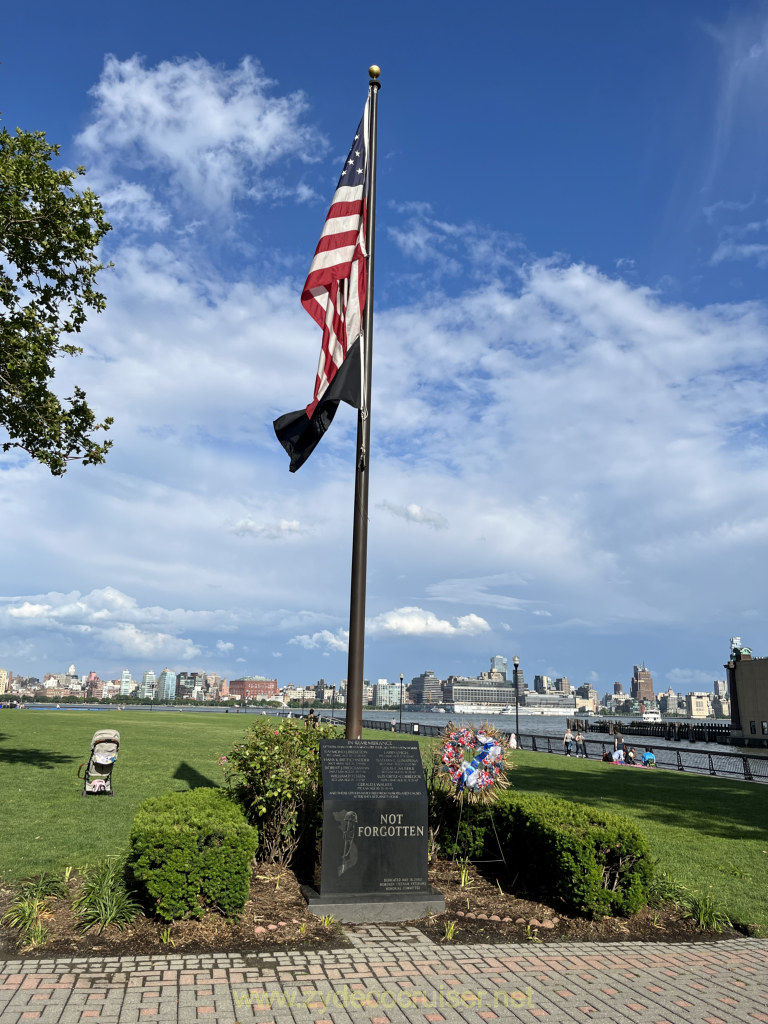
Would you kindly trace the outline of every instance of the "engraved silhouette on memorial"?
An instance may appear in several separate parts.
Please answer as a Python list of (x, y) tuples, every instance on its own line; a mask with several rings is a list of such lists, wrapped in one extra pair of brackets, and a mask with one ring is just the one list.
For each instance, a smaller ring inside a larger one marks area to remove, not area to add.
[(338, 867), (338, 877), (342, 876), (345, 872), (355, 866), (358, 858), (358, 854), (354, 839), (358, 818), (355, 811), (339, 811), (332, 814), (339, 824), (344, 840), (341, 863)]

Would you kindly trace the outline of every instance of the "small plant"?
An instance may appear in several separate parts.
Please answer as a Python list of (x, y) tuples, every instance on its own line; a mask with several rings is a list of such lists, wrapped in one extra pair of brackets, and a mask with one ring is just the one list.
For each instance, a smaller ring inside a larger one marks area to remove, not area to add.
[(3, 917), (1, 922), (12, 928), (17, 929), (24, 935), (30, 931), (39, 918), (47, 909), (47, 901), (38, 897), (25, 894), (17, 893), (12, 902), (9, 909)]
[(52, 902), (66, 895), (67, 891), (65, 884), (57, 875), (47, 872), (18, 882), (15, 893), (8, 910), (2, 919), (2, 923), (19, 930), (19, 947), (24, 951), (29, 951), (44, 945), (48, 936), (48, 929), (42, 925), (41, 919), (50, 912)]
[(107, 925), (112, 924), (121, 929), (131, 922), (139, 912), (139, 906), (127, 889), (123, 874), (123, 862), (114, 858), (108, 858), (96, 864), (83, 869), (83, 883), (81, 891), (73, 903), (73, 908), (84, 931), (97, 925), (99, 935)]
[(162, 928), (159, 933), (160, 942), (164, 945), (169, 945), (175, 948), (175, 943), (170, 935), (172, 930), (170, 925), (169, 925)]
[(694, 920), (699, 930), (703, 931), (707, 930), (720, 933), (724, 927), (731, 927), (731, 921), (727, 913), (715, 896), (710, 887), (705, 893), (691, 892), (681, 907), (683, 917)]
[(331, 914), (327, 914), (320, 917), (321, 923), (324, 927), (333, 927), (335, 924), (335, 917)]
[(647, 891), (647, 901), (650, 907), (659, 908), (664, 904), (673, 904), (679, 907), (683, 905), (690, 896), (689, 890), (683, 885), (675, 880), (665, 871), (652, 878)]
[(456, 927), (456, 921), (446, 921), (444, 927), (444, 933), (443, 940), (447, 942), (452, 942), (454, 938)]
[(526, 941), (534, 943), (541, 943), (542, 941), (538, 936), (538, 929), (528, 924), (525, 929), (525, 935)]
[(36, 919), (30, 929), (25, 932), (23, 936), (23, 941), (20, 948), (24, 952), (31, 951), (45, 945), (47, 941), (49, 932), (39, 919)]
[(20, 881), (17, 890), (20, 895), (46, 900), (66, 897), (67, 893), (65, 882), (57, 875), (51, 872), (44, 872), (39, 875)]
[(306, 922), (302, 922), (299, 927), (299, 934), (303, 936), (306, 932), (306, 928), (307, 928)]
[(462, 888), (471, 886), (472, 882), (470, 878), (470, 863), (467, 857), (465, 859), (459, 861), (459, 883)]

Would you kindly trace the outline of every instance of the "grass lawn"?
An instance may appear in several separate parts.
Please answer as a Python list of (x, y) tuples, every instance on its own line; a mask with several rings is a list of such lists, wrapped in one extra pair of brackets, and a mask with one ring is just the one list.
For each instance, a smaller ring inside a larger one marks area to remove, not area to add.
[[(0, 711), (0, 791), (3, 797), (3, 827), (0, 831), (0, 877), (5, 883), (44, 870), (60, 870), (124, 851), (137, 805), (145, 798), (175, 790), (222, 784), (223, 778), (216, 760), (254, 724), (254, 716), (171, 712), (24, 711)], [(523, 792), (543, 792), (632, 816), (642, 829), (661, 868), (692, 889), (703, 891), (710, 885), (736, 921), (756, 925), (768, 935), (768, 786), (665, 771), (623, 767), (553, 755), (516, 751), (512, 785)], [(97, 728), (118, 728), (122, 747), (113, 773), (115, 798), (82, 798), (77, 769), (89, 754), (91, 736)], [(405, 735), (365, 730), (365, 738), (413, 739)], [(430, 747), (439, 741), (422, 739), (419, 744)]]
[[(241, 738), (254, 719), (251, 715), (162, 712), (112, 712), (4, 710), (0, 713), (0, 789), (3, 801), (3, 827), (0, 831), (0, 876), (5, 882), (44, 870), (81, 865), (127, 849), (127, 841), (136, 808), (146, 798), (174, 790), (221, 785), (224, 780), (216, 759)], [(117, 728), (121, 736), (120, 752), (113, 771), (114, 797), (81, 797), (82, 783), (77, 777), (78, 766), (88, 758), (92, 733), (103, 728)]]

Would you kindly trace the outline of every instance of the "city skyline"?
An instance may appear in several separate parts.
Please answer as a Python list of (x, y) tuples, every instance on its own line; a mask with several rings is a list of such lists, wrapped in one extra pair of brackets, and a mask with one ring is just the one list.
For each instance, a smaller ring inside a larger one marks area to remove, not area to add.
[[(207, 676), (218, 683), (247, 680), (274, 681), (280, 690), (287, 687), (312, 688), (321, 684), (336, 689), (343, 688), (347, 678), (327, 678), (320, 676), (312, 680), (280, 680), (278, 676), (244, 671), (229, 679), (215, 670), (207, 672), (189, 665), (170, 669), (166, 666), (160, 671), (144, 668), (139, 671), (123, 668), (118, 675), (103, 677), (94, 668), (84, 672), (77, 671), (77, 665), (71, 664), (65, 672), (46, 671), (40, 677), (0, 665), (0, 682), (10, 674), (13, 680), (36, 678), (41, 685), (51, 679), (68, 677), (79, 680), (82, 685), (92, 682), (125, 684), (129, 681), (137, 688), (148, 686), (159, 692), (162, 688), (164, 678), (168, 673), (174, 680), (196, 676)], [(413, 683), (421, 690), (424, 678), (432, 678), (435, 683), (444, 683), (449, 679), (461, 679), (477, 680), (487, 677), (488, 685), (499, 685), (493, 682), (494, 673), (500, 672), (500, 662), (512, 662), (503, 655), (490, 656), (489, 669), (478, 669), (466, 673), (448, 672), (441, 676), (427, 669), (415, 674), (403, 673), (404, 686), (410, 690)], [(618, 679), (602, 692), (607, 696), (611, 693), (621, 693), (625, 699), (657, 700), (662, 690), (654, 684), (651, 671), (643, 664), (634, 665), (628, 688), (622, 692), (623, 683)], [(520, 690), (572, 692), (584, 688), (599, 689), (591, 683), (569, 680), (567, 676), (557, 678), (537, 675), (531, 682), (525, 682), (525, 668), (520, 664), (518, 679)], [(369, 686), (385, 684), (391, 687), (399, 687), (399, 676), (365, 678), (364, 682)], [(725, 682), (714, 676), (709, 687), (715, 694), (724, 695)], [(650, 689), (636, 690), (638, 675), (650, 685)], [(508, 687), (514, 687), (514, 675), (511, 669), (503, 683)]]
[(495, 5), (474, 21), (455, 0), (434, 11), (401, 1), (356, 13), (356, 57), (328, 57), (307, 4), (265, 9), (230, 0), (221, 19), (195, 3), (71, 9), (45, 1), (8, 10), (0, 71), (3, 126), (47, 133), (67, 166), (83, 165), (113, 227), (104, 244), (106, 310), (78, 336), (85, 353), (56, 367), (60, 393), (82, 386), (98, 418), (114, 415), (113, 449), (103, 467), (72, 466), (60, 481), (19, 451), (0, 452), (5, 546), (0, 600), (0, 664), (34, 675), (75, 662), (117, 679), (122, 669), (194, 667), (233, 678), (247, 671), (297, 682), (346, 677), (355, 414), (344, 406), (306, 466), (291, 476), (271, 421), (310, 399), (321, 340), (299, 297), (349, 143), (364, 106), (369, 64), (381, 65), (375, 321), (365, 677), (473, 674), (496, 652), (519, 657), (526, 679), (567, 677), (606, 692), (644, 658), (658, 691), (707, 688), (722, 675), (730, 636), (742, 634), (757, 656), (768, 651), (761, 566), (768, 555), (766, 429), (768, 216), (767, 141), (759, 130), (768, 106), (768, 12), (762, 3), (679, 2)]

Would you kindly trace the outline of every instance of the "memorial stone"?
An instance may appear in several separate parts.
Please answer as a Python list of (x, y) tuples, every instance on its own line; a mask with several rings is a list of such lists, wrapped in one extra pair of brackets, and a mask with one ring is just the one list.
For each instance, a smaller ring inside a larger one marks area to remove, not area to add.
[(444, 910), (444, 899), (428, 884), (428, 821), (426, 788), (418, 743), (413, 741), (369, 740), (322, 740), (320, 746), (323, 787), (323, 827), (320, 894), (309, 891), (309, 909), (318, 915), (331, 914), (339, 921), (384, 921), (407, 920)]

